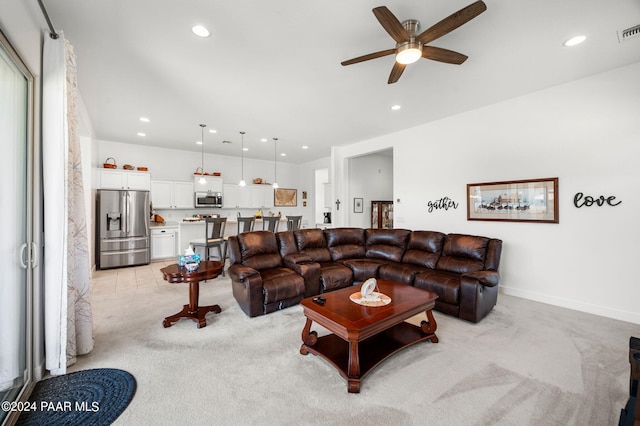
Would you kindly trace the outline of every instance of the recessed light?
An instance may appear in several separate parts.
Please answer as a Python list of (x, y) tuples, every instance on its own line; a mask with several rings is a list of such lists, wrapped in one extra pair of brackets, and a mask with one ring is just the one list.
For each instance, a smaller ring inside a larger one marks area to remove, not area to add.
[(302, 149), (308, 149), (308, 146), (304, 145), (306, 146), (302, 146)]
[(260, 141), (263, 142), (267, 142), (267, 139), (265, 138), (261, 138)]
[(137, 135), (142, 137), (146, 136), (146, 134), (142, 132), (138, 132)]
[(196, 35), (200, 37), (205, 38), (210, 36), (210, 32), (208, 29), (201, 25), (194, 25), (196, 26), (192, 27), (192, 32)]
[(213, 129), (212, 129), (209, 130), (210, 133), (215, 133), (213, 134), (217, 133), (217, 130)]
[(578, 36), (573, 37), (565, 41), (563, 44), (566, 47), (572, 47), (577, 45), (580, 44), (586, 40), (586, 36), (582, 35), (578, 35)]
[(196, 141), (195, 143), (198, 145), (202, 145), (204, 143), (201, 141)]
[(138, 119), (142, 122), (143, 122), (147, 123), (150, 122), (149, 118), (144, 117), (140, 117), (140, 119)]
[(245, 147), (246, 148), (241, 149), (244, 151), (248, 151), (249, 149)]
[(396, 104), (396, 105), (391, 106), (391, 110), (395, 110), (393, 111), (401, 109), (401, 105)]
[(283, 157), (287, 155), (286, 153), (281, 153), (280, 155)]

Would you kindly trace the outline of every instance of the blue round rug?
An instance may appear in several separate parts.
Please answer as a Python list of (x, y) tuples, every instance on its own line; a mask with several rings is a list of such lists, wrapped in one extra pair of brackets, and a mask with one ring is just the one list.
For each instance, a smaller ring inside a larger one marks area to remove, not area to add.
[(102, 368), (79, 371), (43, 380), (37, 383), (29, 399), (29, 411), (24, 410), (18, 419), (16, 425), (110, 425), (126, 408), (134, 396), (136, 389), (136, 380), (130, 373), (117, 369)]

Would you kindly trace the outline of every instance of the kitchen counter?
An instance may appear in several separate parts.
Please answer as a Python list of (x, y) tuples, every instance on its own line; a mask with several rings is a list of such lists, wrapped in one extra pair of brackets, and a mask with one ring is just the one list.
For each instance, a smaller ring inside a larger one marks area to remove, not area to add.
[(152, 221), (150, 221), (150, 228), (177, 228), (179, 227), (179, 223), (174, 221), (162, 222), (163, 223)]

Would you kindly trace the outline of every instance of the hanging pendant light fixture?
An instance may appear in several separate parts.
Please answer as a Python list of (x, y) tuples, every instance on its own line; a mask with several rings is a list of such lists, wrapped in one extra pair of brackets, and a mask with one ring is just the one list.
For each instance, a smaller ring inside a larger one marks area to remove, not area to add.
[(201, 184), (206, 184), (207, 182), (204, 176), (204, 129), (206, 126), (206, 124), (200, 124), (201, 130), (201, 145), (202, 149), (201, 150), (201, 172), (202, 174), (199, 180), (200, 185)]
[(277, 182), (277, 142), (278, 138), (273, 138), (274, 142), (274, 182), (272, 186), (275, 189), (279, 188), (279, 186)]
[(244, 179), (244, 136), (245, 132), (244, 131), (240, 131), (241, 136), (242, 140), (242, 152), (241, 156), (242, 160), (241, 171), (241, 179), (239, 183), (239, 186), (243, 187), (247, 185)]

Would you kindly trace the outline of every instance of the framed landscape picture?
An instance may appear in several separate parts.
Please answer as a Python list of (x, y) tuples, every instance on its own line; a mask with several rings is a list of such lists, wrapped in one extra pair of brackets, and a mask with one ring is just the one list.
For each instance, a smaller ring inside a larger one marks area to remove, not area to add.
[(274, 206), (278, 207), (283, 206), (297, 206), (297, 189), (290, 189), (276, 188), (274, 191)]
[(558, 200), (558, 177), (554, 178), (494, 182), (467, 184), (467, 220), (536, 222), (545, 223), (559, 223)]

